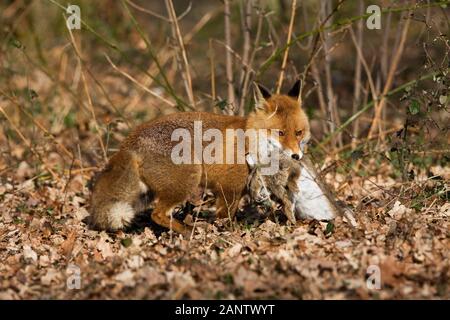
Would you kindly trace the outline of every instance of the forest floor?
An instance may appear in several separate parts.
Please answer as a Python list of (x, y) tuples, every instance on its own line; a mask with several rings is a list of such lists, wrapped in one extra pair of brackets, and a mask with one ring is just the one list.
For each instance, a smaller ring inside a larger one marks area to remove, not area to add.
[[(300, 221), (294, 227), (275, 216), (241, 219), (231, 225), (225, 220), (198, 219), (194, 238), (186, 240), (174, 234), (156, 229), (149, 223), (149, 214), (141, 217), (145, 223), (131, 231), (112, 234), (92, 230), (83, 222), (88, 215), (88, 192), (84, 175), (74, 173), (69, 184), (64, 180), (58, 181), (34, 174), (25, 161), (15, 173), (21, 183), (10, 181), (0, 185), (0, 285), (0, 299), (114, 299), (118, 298), (147, 299), (228, 299), (251, 298), (312, 299), (410, 299), (416, 298), (449, 299), (450, 267), (449, 251), (450, 245), (450, 205), (441, 194), (448, 192), (449, 168), (434, 166), (427, 173), (418, 173), (413, 182), (402, 183), (390, 178), (391, 167), (387, 165), (374, 169), (367, 177), (349, 176), (330, 171), (325, 176), (328, 184), (336, 190), (338, 198), (353, 206), (358, 223), (356, 229), (340, 216), (332, 222)], [(382, 277), (379, 290), (367, 285), (367, 279), (374, 269)], [(33, 179), (22, 179), (32, 175)]]

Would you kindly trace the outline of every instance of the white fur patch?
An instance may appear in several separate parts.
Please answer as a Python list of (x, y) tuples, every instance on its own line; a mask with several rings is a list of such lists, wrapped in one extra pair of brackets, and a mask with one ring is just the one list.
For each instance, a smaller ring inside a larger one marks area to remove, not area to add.
[[(268, 138), (267, 141), (267, 150), (271, 153), (275, 151), (276, 152), (280, 152), (285, 154), (286, 156), (290, 157), (293, 155), (293, 151), (292, 150), (287, 148), (283, 148), (283, 147), (277, 139), (272, 138)], [(303, 156), (303, 153), (301, 152), (300, 151), (299, 158), (300, 160)]]
[(149, 190), (146, 184), (141, 181), (139, 181), (140, 192), (143, 193), (147, 193), (148, 189)]
[(111, 229), (116, 230), (120, 229), (124, 227), (129, 224), (135, 215), (135, 213), (131, 205), (127, 203), (123, 202), (116, 202), (111, 208), (108, 215)]
[(302, 167), (300, 177), (297, 182), (300, 191), (298, 195), (296, 195), (295, 210), (296, 215), (302, 218), (310, 218), (318, 220), (330, 220), (336, 217), (336, 210), (333, 205), (322, 190), (317, 182), (315, 181), (316, 177), (314, 171), (310, 170), (306, 167)]
[(253, 154), (247, 154), (246, 157), (246, 161), (250, 168), (254, 168), (256, 165), (256, 161), (252, 155)]
[[(294, 196), (295, 214), (297, 218), (307, 218), (319, 220), (331, 220), (335, 218), (337, 214), (337, 210), (335, 206), (328, 198), (325, 190), (322, 190), (320, 186), (316, 181), (316, 174), (314, 168), (310, 168), (305, 164), (308, 162), (303, 162), (300, 176), (297, 182), (300, 192)], [(270, 153), (273, 152), (282, 152), (288, 156), (292, 156), (292, 151), (287, 149), (282, 150), (282, 147), (276, 139), (269, 138), (266, 140), (260, 139), (260, 143), (259, 148), (263, 148)], [(304, 154), (300, 152), (298, 157), (303, 158)]]

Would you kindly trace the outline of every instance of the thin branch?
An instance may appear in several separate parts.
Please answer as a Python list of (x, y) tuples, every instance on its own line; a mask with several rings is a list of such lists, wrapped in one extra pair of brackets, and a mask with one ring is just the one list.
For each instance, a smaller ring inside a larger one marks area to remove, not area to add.
[[(376, 101), (372, 100), (360, 108), (358, 112), (354, 114), (350, 117), (340, 126), (334, 132), (329, 135), (320, 143), (320, 147), (322, 147), (326, 144), (329, 143), (333, 136), (342, 131), (356, 119), (360, 117), (363, 113), (367, 111), (374, 106)], [(381, 97), (385, 99), (391, 96), (404, 90), (409, 87), (414, 85), (422, 81), (432, 78), (441, 73), (438, 71), (427, 74), (423, 76), (418, 79), (407, 82), (391, 90)], [(450, 69), (449, 70), (450, 73)]]
[[(285, 50), (281, 67), (281, 69), (276, 90), (276, 93), (279, 94), (281, 89), (284, 77), (285, 70), (289, 53), (289, 46), (287, 46)], [(296, 0), (293, 0), (292, 3), (290, 20), (288, 32), (287, 39), (286, 43), (290, 43), (291, 39), (294, 23), (296, 11)]]
[[(168, 22), (172, 21), (170, 19), (166, 17), (148, 9), (142, 7), (136, 4), (130, 0), (125, 0), (129, 5), (137, 10), (145, 13), (162, 20)], [(192, 7), (192, 2), (189, 2), (189, 4), (187, 8), (181, 15), (176, 18), (177, 21), (180, 21), (182, 19), (191, 11)]]
[[(253, 65), (257, 51), (261, 49), (259, 44), (261, 36), (262, 31), (263, 21), (265, 14), (259, 6), (258, 14), (257, 30), (256, 33), (253, 45), (252, 54), (251, 52), (250, 58), (248, 62), (248, 66), (244, 66), (245, 73), (244, 80), (242, 84), (241, 93), (240, 110), (240, 114), (243, 115), (244, 113), (244, 105), (248, 94), (251, 75), (256, 74), (253, 70)], [(259, 5), (259, 0), (257, 4)]]
[(3, 114), (14, 130), (33, 154), (37, 157), (52, 176), (54, 179), (59, 180), (58, 176), (45, 161), (33, 146), (30, 141), (28, 141), (24, 135), (20, 130), (14, 123), (7, 113), (5, 111), (1, 105), (0, 107), (0, 112)]
[(168, 92), (175, 100), (177, 102), (178, 108), (182, 111), (184, 111), (185, 107), (189, 107), (186, 102), (179, 98), (175, 92), (172, 86), (168, 80), (160, 63), (157, 56), (154, 52), (150, 42), (148, 40), (139, 24), (124, 0), (121, 0), (122, 4), (123, 5), (133, 24), (140, 36), (146, 45), (146, 47), (151, 58), (154, 61), (165, 84), (164, 85), (154, 77), (145, 71), (147, 75), (151, 77), (154, 81), (165, 88)]
[[(323, 93), (323, 88), (319, 73), (318, 68), (313, 59), (311, 63), (311, 71), (313, 78), (317, 85), (317, 91), (316, 89), (317, 98), (319, 102), (319, 106), (322, 112), (324, 118), (327, 115), (326, 106), (325, 99)], [(326, 133), (330, 134), (331, 132), (328, 127), (326, 123), (327, 122), (321, 121), (324, 134), (325, 133)]]
[[(350, 33), (358, 54), (357, 55), (355, 68), (354, 81), (354, 95), (352, 111), (353, 114), (357, 112), (357, 108), (361, 103), (361, 96), (362, 86), (361, 82), (362, 60), (364, 57), (359, 53), (363, 44), (363, 25), (362, 21), (358, 21), (357, 26), (357, 37), (355, 37), (352, 27), (350, 27)], [(356, 120), (353, 125), (352, 136), (352, 147), (355, 148), (356, 146), (356, 137), (358, 136), (359, 122), (360, 121)], [(363, 14), (364, 6), (363, 0), (359, 0), (359, 14)]]
[[(198, 32), (215, 16), (221, 12), (222, 12), (221, 8), (217, 8), (217, 9), (204, 15), (194, 26), (188, 33), (183, 36), (183, 41), (185, 45), (189, 44), (194, 36)], [(158, 60), (163, 68), (167, 62), (172, 58), (176, 51), (165, 48), (158, 54)], [(131, 110), (139, 103), (142, 98), (142, 94), (133, 98), (131, 102), (126, 106), (125, 110)], [(151, 74), (158, 71), (155, 61), (154, 60), (145, 73)], [(149, 87), (152, 83), (154, 78), (150, 77), (146, 77), (141, 81), (144, 87)]]
[[(331, 73), (331, 39), (329, 34), (326, 31), (320, 34), (323, 45), (324, 53), (324, 64), (326, 84), (327, 102), (327, 112), (329, 120), (330, 132), (334, 131), (336, 127), (340, 125), (340, 121), (339, 116), (337, 111), (336, 100), (336, 96), (334, 92), (333, 87)], [(324, 16), (325, 26), (328, 26), (332, 21), (331, 19), (334, 13), (338, 11), (337, 6), (332, 12), (327, 12), (331, 9), (329, 6), (331, 3), (327, 1), (321, 1), (321, 11)], [(340, 133), (337, 137), (337, 141), (341, 147), (342, 145), (342, 136)], [(337, 142), (333, 141), (333, 147), (336, 147), (336, 143)]]
[(231, 48), (231, 33), (230, 18), (231, 14), (230, 9), (230, 0), (224, 0), (224, 7), (225, 41), (227, 49), (226, 53), (226, 77), (227, 81), (228, 101), (228, 105), (226, 109), (228, 114), (233, 114), (234, 112), (235, 99), (233, 82), (233, 69), (232, 56), (230, 50), (227, 48)]
[[(81, 69), (81, 73), (84, 90), (88, 101), (89, 110), (90, 110), (94, 125), (97, 132), (97, 135), (96, 135), (103, 153), (104, 159), (106, 161), (108, 160), (107, 153), (101, 134), (100, 126), (99, 126), (94, 109), (92, 99), (88, 87), (85, 75), (83, 68), (83, 62), (80, 50), (77, 45), (71, 29), (68, 27), (69, 36), (70, 34), (71, 43), (78, 59), (79, 64)], [(64, 17), (66, 19), (65, 14)]]
[(46, 136), (50, 137), (53, 142), (60, 147), (65, 154), (70, 158), (74, 157), (72, 153), (59, 141), (57, 140), (55, 136), (44, 127), (33, 115), (28, 112), (24, 106), (23, 106), (12, 97), (8, 95), (2, 90), (0, 90), (0, 94), (10, 101), (19, 108), (21, 112), (22, 112), (33, 122), (35, 126), (41, 130), (44, 134)]
[(354, 32), (352, 28), (350, 28), (350, 31), (351, 37), (356, 49), (358, 58), (361, 62), (365, 70), (372, 96), (373, 101), (374, 100), (378, 100), (378, 96), (375, 85), (373, 81), (372, 74), (370, 69), (365, 58), (364, 57), (361, 46), (358, 42), (361, 41), (360, 34), (358, 41), (356, 38)]
[(208, 42), (209, 46), (210, 69), (211, 89), (211, 95), (213, 103), (215, 103), (216, 99), (216, 94), (215, 75), (215, 61), (214, 50), (212, 44), (212, 39), (210, 38)]
[(114, 69), (124, 76), (137, 85), (142, 89), (156, 98), (157, 98), (172, 107), (177, 107), (176, 103), (171, 102), (155, 92), (149, 89), (123, 70), (121, 70), (111, 61), (110, 57), (106, 54), (104, 54), (106, 59), (111, 65)]
[[(385, 84), (381, 98), (379, 102), (375, 107), (375, 114), (368, 136), (370, 138), (372, 137), (378, 125), (381, 115), (381, 113), (385, 105), (386, 101), (385, 96), (389, 91), (393, 83), (395, 73), (396, 73), (400, 59), (402, 55), (405, 44), (408, 31), (411, 19), (409, 16), (404, 25), (399, 46), (398, 46), (389, 70), (387, 80)], [(380, 137), (383, 139), (383, 136)]]
[(142, 7), (136, 4), (130, 0), (125, 0), (129, 5), (137, 10), (145, 13), (162, 20), (168, 22), (171, 20), (164, 16), (154, 12), (148, 9)]
[[(263, 63), (259, 69), (258, 77), (261, 77), (275, 61), (277, 61), (287, 48), (300, 41), (309, 37), (328, 30), (334, 30), (353, 23), (360, 20), (366, 19), (373, 14), (371, 13), (367, 13), (362, 15), (349, 18), (345, 18), (337, 21), (331, 25), (326, 27), (322, 25), (315, 29), (301, 34), (296, 37), (285, 46), (281, 48), (279, 48)], [(385, 14), (390, 12), (395, 13), (413, 10), (418, 9), (434, 7), (439, 7), (443, 5), (450, 5), (450, 0), (445, 1), (434, 2), (432, 3), (398, 7), (394, 8), (389, 8), (381, 10), (381, 14)]]
[(192, 81), (189, 64), (184, 44), (183, 39), (176, 16), (176, 13), (173, 4), (172, 0), (166, 0), (165, 2), (169, 14), (170, 20), (172, 27), (173, 36), (177, 41), (177, 46), (178, 50), (177, 52), (181, 57), (183, 64), (184, 70), (182, 71), (182, 75), (184, 80), (186, 92), (188, 96), (189, 101), (193, 108), (195, 108), (195, 101), (192, 86)]
[[(241, 0), (240, 4), (241, 10), (241, 19), (244, 38), (242, 57), (244, 65), (249, 65), (250, 54), (251, 44), (251, 38), (250, 34), (251, 28), (251, 20), (252, 16), (251, 14), (252, 4), (253, 0), (243, 1)], [(241, 93), (240, 102), (237, 106), (236, 114), (243, 115), (243, 108), (244, 106), (242, 102), (243, 89), (241, 86)], [(241, 72), (239, 84), (242, 86), (244, 82), (245, 78), (248, 73), (248, 68), (244, 67)]]

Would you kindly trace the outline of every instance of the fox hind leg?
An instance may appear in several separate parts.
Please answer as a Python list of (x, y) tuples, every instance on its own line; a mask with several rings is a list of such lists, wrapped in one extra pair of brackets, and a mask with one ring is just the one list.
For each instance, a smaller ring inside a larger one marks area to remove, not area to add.
[(185, 237), (190, 236), (191, 228), (171, 217), (172, 211), (177, 205), (183, 205), (192, 193), (199, 186), (202, 172), (200, 165), (177, 165), (172, 163), (171, 159), (161, 155), (155, 154), (150, 154), (144, 159), (142, 168), (140, 169), (142, 181), (146, 184), (153, 193), (156, 201), (151, 217), (154, 222), (166, 228), (172, 228), (173, 231), (183, 234)]
[(233, 219), (237, 211), (240, 198), (241, 195), (234, 190), (223, 190), (221, 187), (220, 190), (216, 192), (216, 213), (217, 217), (222, 218), (228, 218)]
[(190, 238), (192, 232), (192, 228), (186, 225), (171, 217), (172, 212), (175, 207), (178, 203), (168, 199), (159, 199), (151, 215), (152, 220), (159, 225), (172, 230), (183, 235), (186, 239)]

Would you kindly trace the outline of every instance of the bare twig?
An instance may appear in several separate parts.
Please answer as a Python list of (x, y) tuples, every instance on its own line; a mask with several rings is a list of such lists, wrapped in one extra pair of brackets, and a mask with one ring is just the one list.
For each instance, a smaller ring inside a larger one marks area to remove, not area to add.
[[(361, 105), (361, 93), (362, 89), (361, 80), (361, 75), (362, 55), (358, 54), (356, 60), (354, 80), (354, 95), (352, 112), (353, 114), (357, 112), (357, 108)], [(357, 26), (357, 37), (355, 37), (352, 28), (350, 28), (350, 32), (357, 51), (363, 46), (363, 26), (362, 21), (358, 21)], [(352, 137), (352, 148), (356, 147), (356, 138), (358, 135), (359, 124), (357, 119), (353, 124)], [(363, 0), (359, 0), (359, 11), (361, 15), (363, 11), (364, 5)]]
[[(362, 42), (361, 38), (357, 40), (355, 36), (354, 32), (352, 28), (350, 28), (350, 31), (351, 37), (356, 49), (358, 58), (362, 64), (366, 73), (370, 90), (372, 95), (372, 99), (376, 101), (378, 100), (378, 96), (376, 88), (374, 83), (373, 80), (371, 71), (363, 54), (361, 46)], [(359, 37), (362, 37), (360, 33)]]
[(385, 22), (383, 38), (381, 48), (381, 56), (380, 60), (381, 66), (381, 71), (383, 79), (383, 81), (386, 81), (388, 71), (389, 49), (388, 51), (389, 39), (392, 32), (391, 26), (392, 14), (393, 13), (389, 12), (386, 17)]
[[(331, 41), (330, 36), (326, 31), (320, 34), (323, 36), (321, 37), (323, 45), (325, 62), (324, 64), (326, 84), (327, 100), (327, 115), (328, 113), (330, 131), (333, 132), (336, 127), (340, 125), (340, 122), (337, 110), (336, 102), (336, 98), (333, 87), (331, 75)], [(325, 22), (324, 26), (327, 27), (332, 24), (332, 17), (333, 13), (337, 11), (337, 9), (331, 11), (330, 2), (325, 1), (321, 3), (321, 9), (323, 17)], [(340, 146), (342, 146), (342, 135), (338, 133), (337, 140)], [(337, 142), (333, 141), (333, 146), (336, 147), (336, 143)]]
[(130, 0), (125, 0), (130, 6), (137, 10), (145, 13), (162, 20), (167, 22), (171, 22), (169, 21), (171, 20), (164, 16), (150, 10), (142, 7), (136, 4)]
[[(303, 23), (305, 30), (308, 30), (308, 19), (307, 6), (305, 5), (302, 6), (302, 11)], [(301, 50), (305, 50), (305, 51), (310, 49), (312, 45), (313, 39), (312, 37), (311, 37), (308, 42), (304, 45), (300, 42), (297, 41), (296, 44)], [(294, 38), (297, 38), (297, 34), (294, 32), (293, 34)]]
[(173, 35), (177, 42), (177, 46), (178, 50), (177, 52), (181, 59), (183, 63), (184, 70), (182, 71), (182, 75), (184, 80), (186, 92), (191, 105), (195, 108), (195, 101), (192, 86), (192, 81), (189, 64), (184, 44), (183, 40), (176, 15), (172, 0), (167, 0), (165, 1), (170, 20), (172, 27), (172, 31)]
[[(366, 13), (362, 15), (349, 18), (345, 18), (337, 21), (331, 25), (325, 27), (323, 22), (318, 28), (305, 32), (292, 39), (286, 46), (279, 48), (273, 52), (271, 56), (260, 66), (258, 76), (259, 77), (266, 72), (271, 65), (281, 57), (285, 50), (287, 46), (291, 46), (298, 42), (303, 40), (311, 36), (316, 35), (320, 33), (325, 31), (338, 29), (344, 26), (349, 25), (357, 21), (365, 19), (369, 17), (373, 13)], [(441, 1), (437, 2), (433, 2), (426, 4), (416, 4), (407, 6), (395, 7), (391, 7), (381, 10), (381, 14), (385, 14), (390, 12), (395, 13), (413, 10), (414, 9), (418, 9), (435, 7), (439, 7), (443, 5), (448, 5), (450, 1)], [(345, 0), (340, 0), (336, 6), (336, 10), (340, 7)]]
[[(145, 13), (162, 20), (168, 22), (172, 21), (168, 18), (164, 16), (154, 12), (148, 9), (142, 7), (136, 4), (130, 0), (126, 0), (126, 1), (129, 5), (137, 10)], [(177, 21), (179, 21), (183, 18), (189, 13), (192, 8), (192, 2), (189, 2), (188, 8), (179, 16), (177, 17)]]
[[(279, 95), (281, 89), (284, 77), (285, 70), (289, 53), (289, 46), (286, 46), (286, 47), (283, 58), (279, 77), (277, 86), (276, 91)], [(287, 39), (286, 43), (289, 43), (291, 41), (291, 37), (294, 24), (295, 17), (296, 11), (296, 0), (293, 0), (292, 3), (290, 20), (288, 32)]]
[[(251, 28), (251, 12), (252, 0), (249, 0), (245, 2), (241, 0), (240, 4), (241, 8), (241, 18), (243, 34), (243, 47), (242, 58), (244, 65), (248, 65), (249, 60), (250, 56), (251, 42), (250, 34)], [(241, 74), (240, 83), (242, 83), (245, 75), (245, 70), (242, 70)]]
[(233, 64), (231, 52), (228, 48), (231, 48), (231, 33), (230, 18), (231, 14), (230, 9), (230, 0), (224, 0), (224, 7), (225, 41), (227, 49), (226, 54), (226, 77), (227, 81), (228, 101), (228, 105), (226, 109), (228, 114), (233, 114), (234, 110), (235, 100), (233, 80)]
[(142, 84), (130, 75), (124, 71), (119, 69), (111, 60), (109, 56), (105, 53), (105, 57), (114, 69), (124, 76), (137, 85), (142, 89), (150, 94), (156, 98), (157, 98), (172, 107), (176, 107), (176, 104), (166, 99), (159, 94), (149, 89), (144, 85)]
[(19, 108), (34, 124), (34, 125), (42, 131), (45, 136), (50, 137), (53, 142), (60, 147), (62, 151), (66, 154), (67, 157), (72, 158), (73, 158), (73, 154), (60, 142), (56, 139), (54, 135), (50, 132), (31, 114), (27, 111), (25, 107), (24, 107), (12, 97), (8, 95), (2, 90), (0, 90), (0, 94), (6, 98)]
[[(183, 41), (185, 45), (189, 44), (196, 33), (202, 29), (212, 18), (221, 12), (221, 8), (217, 8), (217, 9), (204, 15), (194, 26), (188, 33), (183, 36)], [(158, 54), (158, 60), (162, 67), (172, 58), (176, 51), (165, 48)], [(132, 110), (139, 103), (142, 98), (142, 94), (134, 97), (124, 110)], [(144, 77), (141, 82), (144, 87), (149, 87), (153, 82), (153, 77)], [(147, 71), (148, 74), (152, 74), (159, 71), (158, 70), (155, 60), (149, 67)]]
[[(401, 38), (399, 45), (396, 50), (393, 60), (389, 69), (388, 75), (380, 100), (375, 106), (375, 112), (374, 119), (370, 128), (368, 136), (370, 138), (374, 135), (375, 131), (378, 127), (379, 121), (381, 117), (381, 113), (386, 103), (386, 95), (389, 91), (393, 83), (394, 78), (400, 59), (402, 55), (406, 40), (406, 37), (408, 32), (411, 19), (408, 17), (405, 22), (403, 28)], [(381, 135), (380, 137), (383, 141), (384, 137), (385, 136)]]
[(239, 53), (234, 50), (225, 43), (223, 41), (216, 39), (212, 39), (212, 41), (223, 46), (224, 48), (228, 50), (231, 55), (239, 62), (242, 64), (242, 67), (249, 69), (250, 72), (256, 73), (256, 70), (252, 69), (250, 65), (246, 64), (245, 65), (242, 58), (239, 54)]
[[(240, 115), (244, 115), (244, 107), (246, 99), (248, 92), (250, 80), (252, 75), (254, 74), (253, 69), (253, 63), (257, 52), (260, 48), (259, 44), (261, 35), (263, 19), (264, 17), (264, 13), (260, 7), (258, 11), (258, 16), (257, 29), (250, 58), (248, 62), (248, 67), (244, 65), (245, 72), (243, 81), (241, 85), (240, 110)], [(258, 4), (259, 6), (259, 1)]]
[(33, 154), (37, 157), (52, 176), (54, 179), (59, 180), (59, 177), (51, 168), (41, 156), (33, 146), (31, 143), (14, 123), (7, 113), (5, 111), (1, 105), (0, 107), (0, 111), (5, 117), (10, 124), (13, 129), (18, 135)]
[(83, 62), (80, 50), (77, 45), (71, 29), (68, 27), (69, 36), (70, 34), (71, 43), (77, 56), (81, 70), (81, 74), (85, 93), (88, 100), (88, 104), (92, 117), (93, 122), (96, 130), (97, 135), (96, 135), (103, 153), (104, 159), (106, 161), (108, 160), (107, 153), (101, 134), (100, 126), (99, 126), (94, 109), (93, 103), (91, 98), (83, 68)]
[(208, 184), (208, 178), (207, 171), (205, 171), (205, 186), (203, 189), (202, 195), (201, 196), (202, 198), (200, 204), (196, 209), (197, 209), (197, 213), (194, 222), (194, 226), (193, 224), (192, 230), (189, 241), (189, 245), (191, 244), (195, 231), (199, 214), (200, 214), (202, 207), (205, 203), (205, 202), (203, 199), (203, 198), (205, 194), (205, 190), (207, 190)]
[[(242, 57), (244, 65), (248, 65), (250, 57), (251, 41), (250, 33), (251, 29), (251, 20), (252, 16), (251, 14), (252, 4), (253, 0), (244, 1), (240, 0), (241, 14), (241, 19), (244, 38)], [(236, 104), (236, 114), (243, 114), (243, 107), (242, 98), (243, 90), (241, 90), (240, 104)], [(248, 68), (244, 67), (241, 72), (240, 80), (239, 83), (241, 87), (244, 82), (244, 80), (248, 72)]]
[[(186, 107), (191, 107), (176, 94), (172, 86), (168, 80), (162, 67), (158, 59), (157, 55), (156, 55), (150, 42), (145, 35), (140, 25), (137, 21), (133, 14), (126, 3), (125, 0), (121, 0), (121, 2), (134, 25), (141, 38), (144, 42), (148, 51), (150, 58), (154, 61), (163, 80), (165, 84), (163, 84), (150, 74), (148, 72), (144, 72), (150, 77), (157, 83), (165, 88), (172, 97), (173, 97), (177, 104), (178, 108), (182, 111), (184, 111)], [(114, 48), (122, 53), (116, 46)], [(50, 0), (48, 1), (54, 1)]]
[[(374, 107), (375, 101), (372, 100), (360, 108), (359, 108), (358, 112), (349, 117), (343, 124), (336, 129), (336, 131), (330, 134), (322, 141), (318, 147), (322, 147), (326, 144), (329, 143), (333, 136), (342, 131), (365, 112)], [(386, 99), (391, 96), (397, 93), (401, 92), (407, 88), (420, 82), (428, 79), (432, 78), (440, 72), (432, 72), (427, 74), (426, 74), (415, 80), (410, 81), (403, 84), (391, 90), (385, 94), (383, 98)]]
[[(319, 106), (324, 117), (326, 117), (327, 112), (326, 109), (326, 104), (324, 96), (323, 91), (322, 81), (319, 74), (318, 68), (313, 59), (311, 62), (311, 72), (314, 80), (317, 86), (316, 94), (319, 102)], [(328, 126), (326, 122), (322, 121), (322, 128), (324, 133), (331, 133)]]
[(213, 103), (216, 101), (216, 94), (215, 75), (215, 61), (214, 50), (212, 44), (212, 39), (209, 39), (208, 46), (209, 44), (209, 51), (210, 65), (210, 69), (211, 89), (211, 95)]

